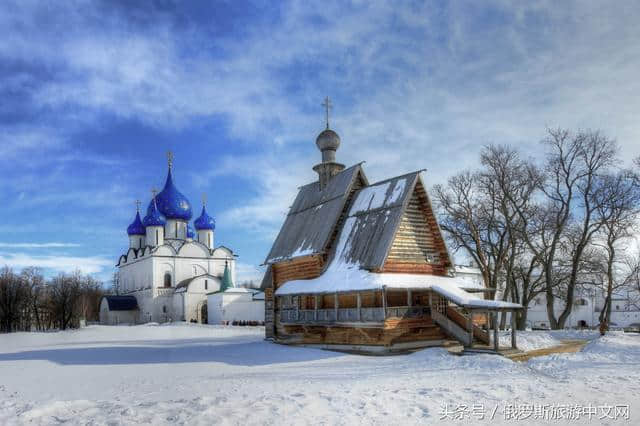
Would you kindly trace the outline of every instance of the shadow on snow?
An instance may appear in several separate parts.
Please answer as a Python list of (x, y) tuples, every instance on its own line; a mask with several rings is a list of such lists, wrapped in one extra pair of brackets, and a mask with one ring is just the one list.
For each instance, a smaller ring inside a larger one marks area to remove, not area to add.
[(193, 343), (193, 339), (184, 340), (157, 341), (147, 345), (122, 345), (122, 342), (113, 342), (113, 346), (49, 349), (33, 350), (0, 354), (0, 361), (44, 360), (63, 365), (102, 365), (184, 363), (217, 362), (240, 366), (257, 366), (312, 361), (340, 357), (344, 354), (316, 349), (286, 346), (263, 341), (238, 343), (221, 343), (219, 339), (206, 342)]

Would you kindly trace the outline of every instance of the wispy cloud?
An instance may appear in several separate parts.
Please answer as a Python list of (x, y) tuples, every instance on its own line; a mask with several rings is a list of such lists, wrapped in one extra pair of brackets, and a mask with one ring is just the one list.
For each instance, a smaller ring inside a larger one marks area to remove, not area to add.
[(265, 269), (261, 267), (250, 264), (240, 262), (236, 262), (235, 268), (236, 272), (236, 285), (241, 284), (248, 281), (252, 281), (255, 285), (259, 285), (261, 283), (264, 273)]
[(18, 243), (4, 242), (0, 242), (0, 247), (5, 248), (62, 248), (77, 247), (81, 247), (81, 244), (71, 243), (56, 242), (40, 243)]
[(37, 256), (25, 253), (0, 253), (0, 265), (6, 265), (17, 269), (33, 266), (38, 267), (53, 272), (60, 272), (69, 273), (78, 270), (87, 274), (91, 274), (102, 273), (107, 267), (115, 265), (113, 260), (98, 256), (85, 257), (67, 256), (58, 256), (54, 255), (46, 256)]
[[(220, 31), (210, 20), (224, 19), (220, 4), (204, 23), (184, 9), (149, 5), (145, 8), (79, 1), (44, 9), (38, 1), (5, 2), (0, 11), (0, 60), (12, 66), (10, 75), (0, 81), (0, 90), (9, 106), (1, 111), (0, 161), (16, 170), (10, 181), (0, 182), (0, 192), (11, 191), (7, 203), (19, 210), (68, 205), (101, 223), (98, 206), (108, 206), (111, 215), (131, 214), (116, 208), (141, 193), (140, 175), (132, 176), (158, 148), (136, 151), (138, 140), (126, 139), (107, 155), (105, 146), (119, 141), (97, 142), (79, 135), (90, 129), (97, 134), (115, 122), (137, 122), (164, 135), (172, 135), (205, 122), (221, 123), (219, 133), (188, 147), (204, 158), (212, 158), (210, 168), (196, 172), (196, 185), (212, 187), (219, 177), (237, 178), (239, 196), (219, 214), (220, 222), (235, 227), (234, 238), (252, 242), (258, 235), (266, 252), (299, 186), (315, 178), (310, 167), (320, 159), (312, 140), (323, 125), (319, 102), (326, 94), (335, 98), (332, 125), (343, 137), (337, 160), (349, 165), (364, 160), (371, 181), (425, 167), (427, 183), (441, 182), (455, 172), (475, 165), (481, 145), (492, 142), (516, 144), (534, 156), (546, 126), (599, 128), (619, 140), (626, 158), (636, 157), (640, 131), (636, 116), (640, 106), (640, 81), (636, 76), (640, 63), (640, 7), (629, 2), (614, 8), (599, 2), (507, 2), (498, 0), (479, 3), (471, 1), (437, 4), (430, 2), (393, 3), (373, 2), (283, 2), (274, 13), (256, 13), (251, 22), (231, 22), (242, 31)], [(120, 162), (133, 152), (142, 159), (136, 167)], [(84, 156), (96, 166), (82, 172), (76, 170)], [(53, 168), (46, 167), (52, 156), (60, 160)], [(23, 111), (22, 122), (15, 124), (16, 110)]]

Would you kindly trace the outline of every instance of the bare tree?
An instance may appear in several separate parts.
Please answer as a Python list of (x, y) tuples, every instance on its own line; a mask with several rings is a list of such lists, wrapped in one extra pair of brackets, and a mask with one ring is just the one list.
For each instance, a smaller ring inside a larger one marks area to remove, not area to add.
[[(547, 311), (552, 329), (563, 328), (567, 319), (571, 313), (577, 284), (585, 250), (602, 226), (597, 214), (601, 200), (598, 196), (598, 176), (607, 172), (614, 162), (617, 154), (617, 147), (614, 141), (592, 131), (573, 133), (567, 130), (548, 130), (548, 136), (543, 142), (548, 149), (544, 173), (545, 179), (539, 187), (546, 198), (540, 212), (540, 233), (522, 235), (536, 257), (541, 261), (545, 284)], [(564, 290), (564, 307), (557, 319), (554, 310), (555, 292), (561, 283)], [(563, 276), (562, 263), (569, 267), (568, 275)]]
[(49, 287), (52, 307), (58, 327), (63, 330), (69, 327), (77, 311), (81, 293), (81, 276), (79, 271), (69, 275), (65, 274), (61, 274), (51, 280)]
[(602, 248), (600, 269), (606, 281), (605, 296), (605, 302), (599, 318), (603, 332), (607, 331), (611, 316), (612, 297), (615, 290), (629, 285), (629, 280), (634, 276), (635, 267), (625, 268), (632, 264), (625, 253), (619, 254), (619, 246), (630, 240), (637, 229), (637, 222), (640, 211), (640, 190), (636, 184), (637, 176), (631, 171), (624, 170), (617, 173), (602, 176), (599, 180), (600, 189), (598, 193), (599, 201), (597, 205), (597, 210), (602, 226), (593, 245)]
[(507, 231), (503, 224), (497, 217), (497, 211), (495, 207), (495, 201), (489, 194), (491, 189), (483, 186), (488, 181), (481, 179), (480, 173), (464, 172), (450, 178), (445, 186), (437, 184), (434, 188), (434, 198), (440, 210), (440, 225), (449, 238), (455, 251), (464, 250), (474, 261), (478, 265), (486, 288), (498, 288), (500, 281), (500, 276), (508, 250), (506, 245), (507, 237)]
[(23, 281), (19, 275), (15, 274), (11, 268), (5, 266), (0, 271), (0, 332), (10, 332), (14, 331), (19, 327), (21, 316), (27, 302), (27, 291)]
[(28, 303), (27, 304), (27, 310), (25, 313), (25, 319), (28, 323), (28, 329), (30, 330), (35, 322), (35, 330), (44, 330), (43, 317), (46, 311), (45, 302), (46, 304), (46, 289), (44, 277), (39, 269), (35, 267), (27, 267), (22, 270), (21, 273), (22, 278), (26, 286)]
[(521, 159), (519, 153), (513, 148), (503, 145), (488, 145), (481, 153), (481, 162), (483, 169), (480, 173), (490, 196), (493, 200), (492, 206), (497, 210), (497, 216), (506, 230), (506, 255), (503, 259), (505, 294), (509, 294), (512, 301), (522, 304), (525, 308), (517, 314), (517, 324), (519, 329), (524, 329), (526, 325), (527, 305), (540, 293), (542, 281), (538, 272), (540, 260), (528, 247), (523, 236), (531, 237), (537, 230), (536, 222), (537, 210), (535, 199), (535, 193), (542, 181), (541, 173), (532, 162)]

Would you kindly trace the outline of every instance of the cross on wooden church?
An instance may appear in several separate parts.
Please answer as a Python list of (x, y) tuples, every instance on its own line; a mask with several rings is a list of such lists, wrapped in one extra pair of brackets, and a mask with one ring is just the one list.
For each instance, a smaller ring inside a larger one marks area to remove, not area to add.
[(325, 109), (326, 127), (326, 129), (329, 129), (329, 112), (333, 107), (331, 103), (330, 98), (327, 96), (324, 101), (321, 105), (326, 108)]
[(136, 207), (136, 211), (139, 212), (140, 210), (141, 201), (138, 199), (136, 199), (135, 202)]

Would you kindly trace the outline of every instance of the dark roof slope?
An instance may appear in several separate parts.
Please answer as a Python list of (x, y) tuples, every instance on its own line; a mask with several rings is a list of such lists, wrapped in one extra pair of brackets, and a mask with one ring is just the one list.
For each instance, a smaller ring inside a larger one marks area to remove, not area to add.
[(136, 310), (140, 308), (138, 308), (137, 299), (133, 296), (129, 295), (125, 295), (119, 296), (112, 295), (102, 297), (107, 300), (109, 311), (119, 311)]
[(361, 189), (356, 194), (340, 234), (334, 257), (334, 262), (360, 266), (362, 269), (375, 270), (383, 267), (387, 254), (392, 244), (406, 206), (419, 179), (419, 171), (375, 183)]
[(351, 189), (358, 176), (362, 176), (366, 183), (366, 178), (359, 163), (358, 164), (342, 171), (332, 178), (323, 190), (319, 190), (319, 183), (315, 182), (301, 187), (299, 192), (277, 237), (264, 263), (269, 264), (305, 255), (320, 253), (325, 250), (335, 226), (342, 212)]

